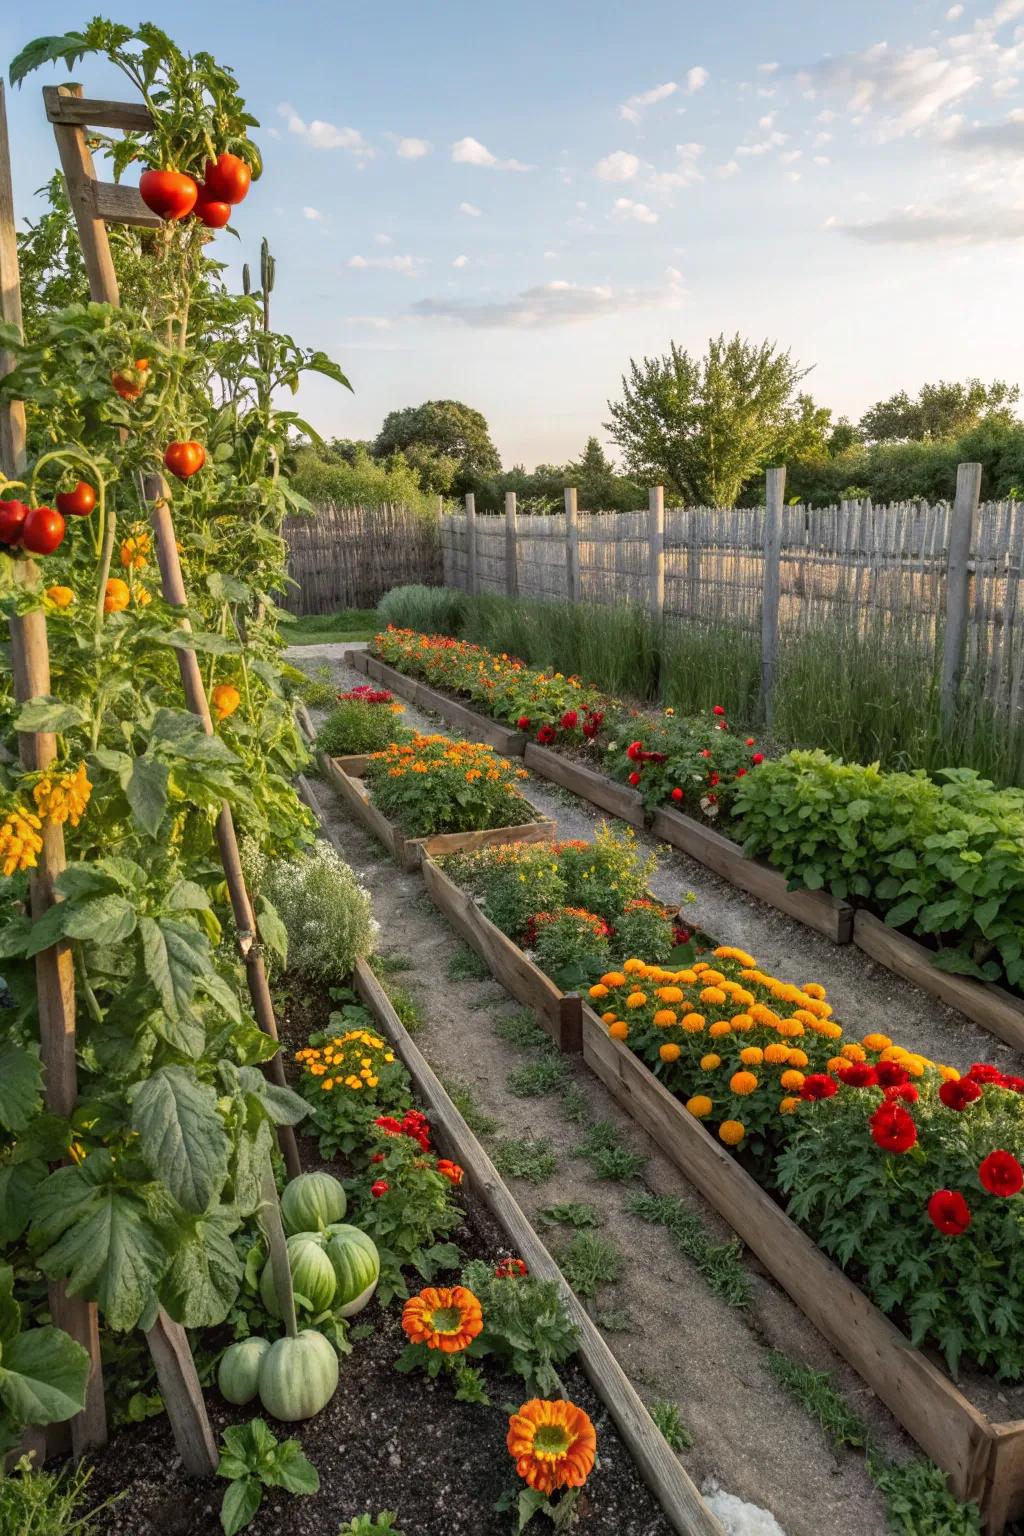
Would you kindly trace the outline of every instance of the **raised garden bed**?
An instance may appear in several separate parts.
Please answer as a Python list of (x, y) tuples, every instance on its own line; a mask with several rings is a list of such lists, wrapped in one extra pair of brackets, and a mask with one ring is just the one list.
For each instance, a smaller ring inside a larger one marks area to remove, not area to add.
[(319, 753), (318, 760), (323, 771), (354, 818), (378, 839), (404, 870), (411, 871), (418, 867), (425, 853), (439, 855), (466, 851), (496, 843), (549, 841), (555, 837), (558, 825), (552, 820), (544, 819), (511, 826), (414, 838), (406, 837), (399, 826), (384, 816), (371, 799), (362, 778), (366, 765), (366, 757), (331, 758)]
[[(922, 1351), (913, 1348), (902, 1333), (812, 1241), (627, 1047), (612, 1039), (592, 1010), (573, 996), (566, 997), (521, 948), (489, 921), (473, 900), (428, 857), (421, 866), (427, 889), (439, 910), (518, 1001), (537, 1010), (542, 1025), (563, 1049), (581, 1049), (585, 1063), (709, 1203), (722, 1215), (809, 1319), (859, 1374), (915, 1440), (947, 1475), (954, 1494), (963, 1501), (977, 1500), (989, 1536), (999, 1536), (1008, 1521), (1024, 1514), (1024, 1420), (997, 1424), (984, 1415)], [(579, 1015), (578, 1045), (573, 1045), (565, 1020)]]
[(590, 767), (529, 741), (525, 747), (524, 759), (528, 768), (550, 781), (560, 785), (636, 828), (644, 828), (647, 820), (642, 798), (636, 790), (618, 783)]
[(368, 675), (422, 708), (436, 713), (450, 725), (491, 746), (505, 756), (523, 756), (526, 740), (523, 734), (502, 725), (416, 680), (410, 678), (365, 652), (356, 653), (348, 652), (345, 657), (350, 661), (354, 653), (364, 658), (365, 666), (360, 666)]

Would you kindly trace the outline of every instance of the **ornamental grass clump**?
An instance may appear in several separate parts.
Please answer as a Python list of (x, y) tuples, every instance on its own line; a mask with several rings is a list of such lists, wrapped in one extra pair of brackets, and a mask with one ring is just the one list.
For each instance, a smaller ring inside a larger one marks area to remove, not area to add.
[(385, 749), (392, 744), (408, 741), (412, 733), (399, 721), (404, 708), (388, 690), (375, 690), (366, 685), (361, 685), (337, 696), (337, 702), (317, 732), (316, 749), (333, 757), (374, 753)]
[(442, 735), (416, 735), (409, 743), (395, 744), (370, 757), (365, 778), (375, 805), (387, 817), (397, 823), (408, 837), (482, 830), (490, 828), (519, 825), (533, 820), (536, 813), (515, 787), (529, 776), (526, 771), (495, 755), (493, 749), (480, 743), (456, 742)]
[(262, 867), (261, 894), (269, 899), (287, 931), (287, 961), (289, 969), (311, 982), (341, 982), (348, 978), (357, 960), (364, 959), (371, 953), (378, 930), (368, 893), (351, 869), (326, 842), (318, 841), (307, 851), (290, 860), (268, 861)]

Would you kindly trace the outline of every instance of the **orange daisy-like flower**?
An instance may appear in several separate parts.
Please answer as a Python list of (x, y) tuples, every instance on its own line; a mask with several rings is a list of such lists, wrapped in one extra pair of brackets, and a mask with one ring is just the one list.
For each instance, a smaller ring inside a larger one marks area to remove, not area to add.
[(427, 1287), (405, 1302), (401, 1326), (411, 1341), (448, 1354), (458, 1353), (467, 1348), (483, 1329), (482, 1306), (474, 1294), (465, 1287), (458, 1286), (450, 1288)]
[(592, 1422), (583, 1410), (568, 1401), (532, 1399), (510, 1416), (506, 1445), (516, 1464), (517, 1473), (530, 1487), (549, 1495), (562, 1487), (580, 1487), (585, 1483), (594, 1465), (596, 1453), (596, 1435)]

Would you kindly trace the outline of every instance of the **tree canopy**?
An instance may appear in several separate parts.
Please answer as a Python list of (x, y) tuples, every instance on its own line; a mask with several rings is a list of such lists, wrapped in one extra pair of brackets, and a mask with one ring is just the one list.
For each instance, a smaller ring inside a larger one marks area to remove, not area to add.
[(976, 377), (961, 381), (939, 381), (933, 384), (925, 383), (913, 398), (904, 390), (876, 403), (860, 418), (861, 435), (869, 442), (933, 441), (957, 437), (971, 430), (985, 420), (996, 419), (1006, 422), (1014, 420), (1013, 408), (1021, 396), (1019, 387), (997, 379), (987, 385)]
[(373, 445), (374, 457), (385, 458), (399, 452), (417, 472), (424, 490), (438, 494), (462, 494), (475, 489), (480, 480), (501, 472), (501, 459), (491, 439), (487, 421), (481, 413), (459, 401), (436, 400), (389, 412)]

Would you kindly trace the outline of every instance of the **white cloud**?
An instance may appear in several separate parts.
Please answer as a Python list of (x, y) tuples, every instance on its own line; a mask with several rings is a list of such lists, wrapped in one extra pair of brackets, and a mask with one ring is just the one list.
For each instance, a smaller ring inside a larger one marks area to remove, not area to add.
[(758, 123), (759, 128), (766, 131), (772, 129), (775, 119), (774, 111), (759, 118)]
[(465, 268), (469, 264), (469, 260), (468, 256), (462, 254), (453, 259), (452, 265), (453, 267), (459, 269)]
[(847, 110), (856, 117), (872, 115), (877, 125), (876, 136), (884, 142), (933, 127), (951, 105), (966, 96), (983, 79), (977, 51), (945, 52), (934, 46), (893, 50), (884, 41), (862, 52), (821, 59), (807, 75), (821, 90), (836, 92), (844, 98)]
[(777, 130), (771, 130), (762, 139), (736, 146), (735, 152), (736, 156), (761, 156), (776, 148), (780, 147), (787, 142), (788, 135)]
[(632, 123), (639, 122), (644, 109), (657, 104), (674, 94), (679, 89), (677, 81), (669, 81), (630, 97), (619, 109), (619, 118)]
[(819, 155), (813, 156), (813, 164), (820, 167), (828, 166), (831, 162), (829, 156)]
[(991, 92), (993, 96), (999, 97), (1011, 93), (1016, 90), (1019, 84), (1018, 78), (1013, 76), (1008, 76), (994, 82), (991, 87)]
[(709, 78), (709, 71), (702, 66), (694, 66), (687, 71), (686, 80), (687, 91), (692, 94), (703, 88)]
[(815, 146), (822, 146), (830, 142), (833, 137), (832, 133), (825, 131), (820, 131), (815, 135), (814, 142)]
[(458, 206), (457, 212), (469, 217), (477, 218), (481, 216), (481, 209), (469, 202), (463, 201)]
[(293, 107), (283, 102), (278, 108), (279, 115), (286, 119), (289, 132), (301, 138), (312, 148), (322, 150), (343, 149), (363, 159), (371, 158), (375, 152), (358, 130), (350, 127), (340, 128), (331, 123), (315, 119), (307, 123), (298, 114)]
[(1024, 110), (1019, 109), (1010, 113), (1006, 119), (998, 123), (961, 128), (949, 139), (955, 146), (967, 150), (977, 150), (1019, 156), (1024, 153)]
[(802, 151), (798, 149), (794, 149), (780, 154), (779, 158), (782, 164), (790, 165), (802, 158)]
[(501, 170), (524, 171), (531, 169), (531, 167), (515, 159), (500, 160), (479, 141), (470, 135), (455, 142), (451, 147), (451, 157), (454, 162), (484, 168)]
[(647, 183), (651, 190), (661, 193), (669, 193), (691, 185), (703, 179), (698, 162), (705, 148), (701, 143), (689, 142), (675, 145), (676, 160), (672, 168), (652, 174)]
[(350, 257), (347, 264), (350, 269), (359, 270), (375, 269), (394, 272), (404, 276), (414, 276), (417, 268), (422, 262), (423, 258), (406, 255), (368, 257), (357, 254)]
[(634, 221), (646, 224), (652, 224), (658, 222), (658, 215), (645, 204), (623, 197), (615, 200), (612, 212), (612, 217), (619, 221)]
[(948, 21), (956, 21), (963, 15), (964, 7), (962, 4), (956, 4), (948, 8), (945, 14)]
[(442, 299), (423, 299), (412, 306), (412, 313), (422, 318), (446, 320), (475, 328), (547, 329), (612, 314), (653, 300), (653, 295), (641, 295), (629, 289), (618, 295), (608, 286), (582, 286), (570, 282), (556, 280), (528, 288), (508, 299), (472, 303)]
[(786, 179), (791, 182), (799, 182), (802, 178), (802, 173), (795, 171), (790, 171), (786, 173)]
[(611, 153), (600, 160), (594, 167), (594, 174), (601, 179), (612, 182), (624, 182), (634, 179), (639, 171), (641, 163), (638, 157), (631, 153), (619, 150)]
[(867, 243), (876, 244), (898, 243), (919, 245), (948, 244), (983, 244), (1024, 239), (1024, 207), (1010, 208), (919, 207), (912, 205), (881, 218), (854, 224), (842, 223), (834, 219), (828, 222), (844, 233)]
[(779, 67), (778, 62), (764, 62), (757, 66), (759, 74), (770, 75), (776, 73)]
[(307, 220), (314, 221), (322, 221), (323, 215), (320, 210), (312, 206), (304, 206), (302, 210), (304, 216)]
[(732, 159), (717, 166), (715, 172), (718, 177), (724, 179), (730, 178), (738, 174), (740, 170), (740, 166), (736, 160)]
[(431, 152), (432, 146), (429, 141), (415, 137), (399, 137), (397, 144), (396, 152), (400, 158), (412, 160), (420, 159)]
[(375, 243), (382, 245), (389, 245), (393, 243), (393, 237), (385, 233), (377, 233), (374, 237)]

